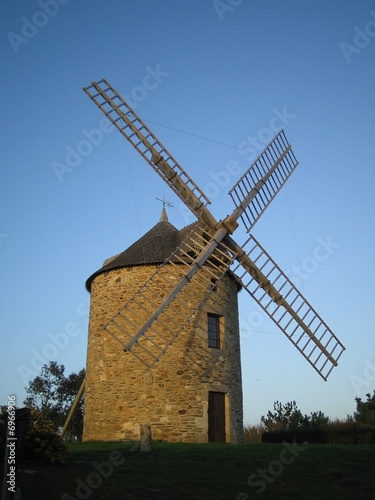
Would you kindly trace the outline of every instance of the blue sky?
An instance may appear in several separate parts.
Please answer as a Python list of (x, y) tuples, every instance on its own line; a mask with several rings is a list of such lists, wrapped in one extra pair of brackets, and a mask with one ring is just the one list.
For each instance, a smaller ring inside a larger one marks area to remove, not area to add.
[[(296, 401), (303, 413), (319, 410), (333, 418), (344, 418), (355, 410), (355, 399), (375, 390), (374, 293), (374, 221), (375, 1), (321, 0), (222, 0), (55, 1), (3, 0), (0, 7), (1, 107), (2, 166), (0, 187), (1, 329), (0, 399), (4, 405), (9, 394), (17, 394), (17, 405), (22, 405), (28, 380), (38, 375), (40, 365), (52, 358), (65, 365), (67, 373), (80, 370), (85, 364), (89, 296), (84, 287), (85, 280), (109, 257), (125, 249), (158, 221), (161, 205), (155, 198), (165, 196), (175, 205), (168, 213), (170, 222), (180, 228), (193, 221), (179, 201), (119, 133), (106, 129), (100, 112), (81, 89), (104, 76), (121, 94), (128, 97), (135, 109), (194, 180), (211, 197), (213, 214), (220, 220), (233, 210), (227, 192), (254, 159), (243, 149), (264, 147), (269, 133), (283, 126), (300, 165), (253, 229), (254, 235), (291, 278), (348, 349), (325, 383), (277, 328), (266, 319), (246, 292), (240, 293), (240, 311), (245, 423), (257, 423), (276, 401)], [(244, 230), (235, 232), (238, 243), (245, 240)], [(230, 165), (236, 165), (237, 176), (233, 175)]]

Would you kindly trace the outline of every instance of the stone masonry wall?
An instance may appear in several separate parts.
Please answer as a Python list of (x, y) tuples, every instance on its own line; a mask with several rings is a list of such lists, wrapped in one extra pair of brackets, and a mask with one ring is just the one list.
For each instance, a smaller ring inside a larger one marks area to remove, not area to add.
[[(109, 334), (102, 327), (135, 292), (155, 270), (155, 266), (139, 266), (113, 270), (99, 275), (92, 282), (87, 357), (87, 366), (83, 440), (116, 440), (139, 439), (140, 423), (151, 424), (152, 438), (169, 441), (208, 442), (208, 396), (209, 390), (226, 393), (226, 442), (241, 442), (243, 429), (242, 414), (242, 390), (238, 318), (237, 285), (231, 275), (225, 275), (219, 284), (216, 292), (212, 292), (204, 305), (181, 332), (156, 365), (150, 370), (129, 352), (124, 352), (122, 346)], [(207, 312), (223, 315), (224, 330), (221, 349), (207, 348)], [(189, 305), (192, 309), (202, 295), (202, 290), (191, 282), (185, 287), (190, 298)]]

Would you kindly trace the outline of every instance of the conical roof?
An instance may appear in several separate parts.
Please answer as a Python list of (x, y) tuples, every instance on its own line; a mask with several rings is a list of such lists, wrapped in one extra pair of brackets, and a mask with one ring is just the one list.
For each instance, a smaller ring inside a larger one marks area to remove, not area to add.
[(169, 223), (167, 217), (163, 215), (158, 223), (143, 236), (123, 252), (113, 257), (106, 260), (101, 268), (90, 276), (86, 282), (86, 288), (90, 293), (92, 282), (98, 275), (111, 270), (125, 267), (136, 266), (151, 264), (162, 264), (178, 247), (186, 237), (187, 231), (191, 230), (191, 225), (181, 230), (176, 229), (171, 223)]

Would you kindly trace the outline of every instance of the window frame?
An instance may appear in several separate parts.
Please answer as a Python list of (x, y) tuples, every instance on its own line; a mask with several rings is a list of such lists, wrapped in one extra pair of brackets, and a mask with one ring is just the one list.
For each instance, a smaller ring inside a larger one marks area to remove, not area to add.
[(207, 336), (208, 347), (214, 349), (221, 349), (221, 340), (222, 320), (222, 316), (220, 315), (208, 312), (207, 315), (207, 330), (208, 338)]

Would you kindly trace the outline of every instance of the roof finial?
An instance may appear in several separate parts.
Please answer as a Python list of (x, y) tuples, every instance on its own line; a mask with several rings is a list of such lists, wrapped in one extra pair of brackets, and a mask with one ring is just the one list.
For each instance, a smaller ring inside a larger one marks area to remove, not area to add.
[(162, 202), (163, 205), (161, 214), (159, 220), (159, 222), (168, 222), (168, 217), (166, 212), (165, 207), (173, 208), (173, 204), (165, 199), (165, 195), (163, 195), (163, 199), (162, 200), (156, 197), (157, 200), (161, 202)]

